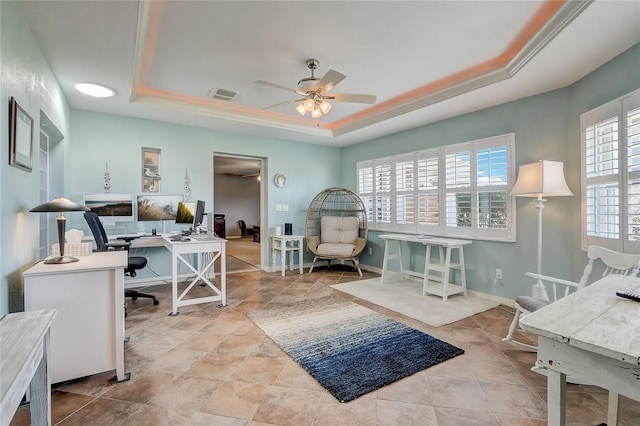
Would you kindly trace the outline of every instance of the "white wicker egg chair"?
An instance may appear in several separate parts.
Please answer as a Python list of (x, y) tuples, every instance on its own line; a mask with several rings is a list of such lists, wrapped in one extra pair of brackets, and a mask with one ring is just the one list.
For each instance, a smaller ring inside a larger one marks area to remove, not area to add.
[(359, 257), (366, 246), (367, 238), (367, 218), (365, 206), (360, 198), (353, 192), (347, 189), (338, 187), (332, 187), (324, 190), (314, 197), (308, 209), (306, 218), (305, 231), (308, 248), (315, 256), (309, 272), (313, 272), (317, 259), (327, 260), (329, 267), (332, 259), (343, 260), (350, 260), (362, 277), (362, 272), (359, 265)]

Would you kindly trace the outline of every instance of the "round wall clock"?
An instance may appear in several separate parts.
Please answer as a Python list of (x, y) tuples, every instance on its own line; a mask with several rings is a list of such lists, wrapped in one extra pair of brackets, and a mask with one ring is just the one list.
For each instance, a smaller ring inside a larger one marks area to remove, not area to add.
[(285, 175), (279, 173), (274, 176), (274, 182), (276, 186), (281, 188), (285, 186), (287, 182), (287, 179)]

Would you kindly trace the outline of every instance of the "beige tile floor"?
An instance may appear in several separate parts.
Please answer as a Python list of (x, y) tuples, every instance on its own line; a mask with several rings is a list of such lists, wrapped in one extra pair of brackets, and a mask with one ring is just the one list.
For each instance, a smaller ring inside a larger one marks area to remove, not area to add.
[[(321, 270), (311, 274), (251, 272), (228, 275), (228, 307), (220, 308), (213, 303), (183, 307), (179, 316), (170, 317), (170, 286), (149, 287), (161, 299), (160, 305), (154, 307), (148, 300), (128, 301), (127, 335), (132, 339), (126, 344), (125, 366), (133, 374), (130, 382), (111, 385), (112, 372), (94, 375), (56, 388), (52, 396), (52, 423), (59, 425), (313, 425), (546, 425), (545, 378), (529, 370), (536, 355), (514, 349), (502, 343), (513, 312), (510, 307), (501, 306), (452, 324), (435, 328), (367, 303), (359, 302), (408, 325), (463, 348), (467, 353), (347, 403), (339, 403), (281, 350), (245, 316), (245, 311), (258, 308), (272, 301), (290, 301), (336, 293), (352, 298), (327, 287), (331, 284), (359, 279), (357, 273)], [(597, 387), (568, 385), (568, 425), (595, 425), (606, 421), (606, 393)], [(622, 425), (639, 425), (640, 403), (622, 397), (621, 406)], [(11, 426), (30, 424), (28, 405), (19, 408)], [(375, 275), (365, 272), (365, 279)]]

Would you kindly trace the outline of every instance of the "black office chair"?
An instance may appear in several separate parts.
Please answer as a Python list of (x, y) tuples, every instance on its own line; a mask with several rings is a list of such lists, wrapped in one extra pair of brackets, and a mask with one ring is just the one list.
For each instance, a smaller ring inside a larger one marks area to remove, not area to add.
[[(95, 240), (97, 249), (94, 251), (103, 252), (112, 249), (118, 250), (123, 249), (128, 250), (131, 244), (131, 241), (125, 241), (109, 242), (106, 234), (98, 215), (92, 212), (85, 212), (84, 215), (86, 221), (90, 228)], [(124, 271), (128, 275), (132, 277), (136, 277), (136, 271), (143, 268), (147, 265), (147, 258), (138, 256), (128, 256), (128, 264)], [(148, 294), (139, 292), (135, 290), (125, 290), (125, 297), (129, 297), (136, 301), (139, 297), (152, 299), (154, 305), (158, 305), (159, 301), (155, 296)]]

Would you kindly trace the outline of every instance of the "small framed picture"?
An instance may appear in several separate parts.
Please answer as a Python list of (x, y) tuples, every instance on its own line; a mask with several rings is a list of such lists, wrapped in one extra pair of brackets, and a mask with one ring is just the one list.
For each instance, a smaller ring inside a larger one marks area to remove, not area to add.
[(15, 98), (11, 97), (10, 102), (9, 116), (10, 142), (9, 164), (13, 166), (29, 172), (32, 170), (33, 134), (34, 121), (17, 103)]
[(148, 148), (142, 147), (142, 192), (147, 192), (156, 193), (160, 192), (160, 181), (161, 177), (160, 172), (160, 159), (161, 151), (160, 149)]

